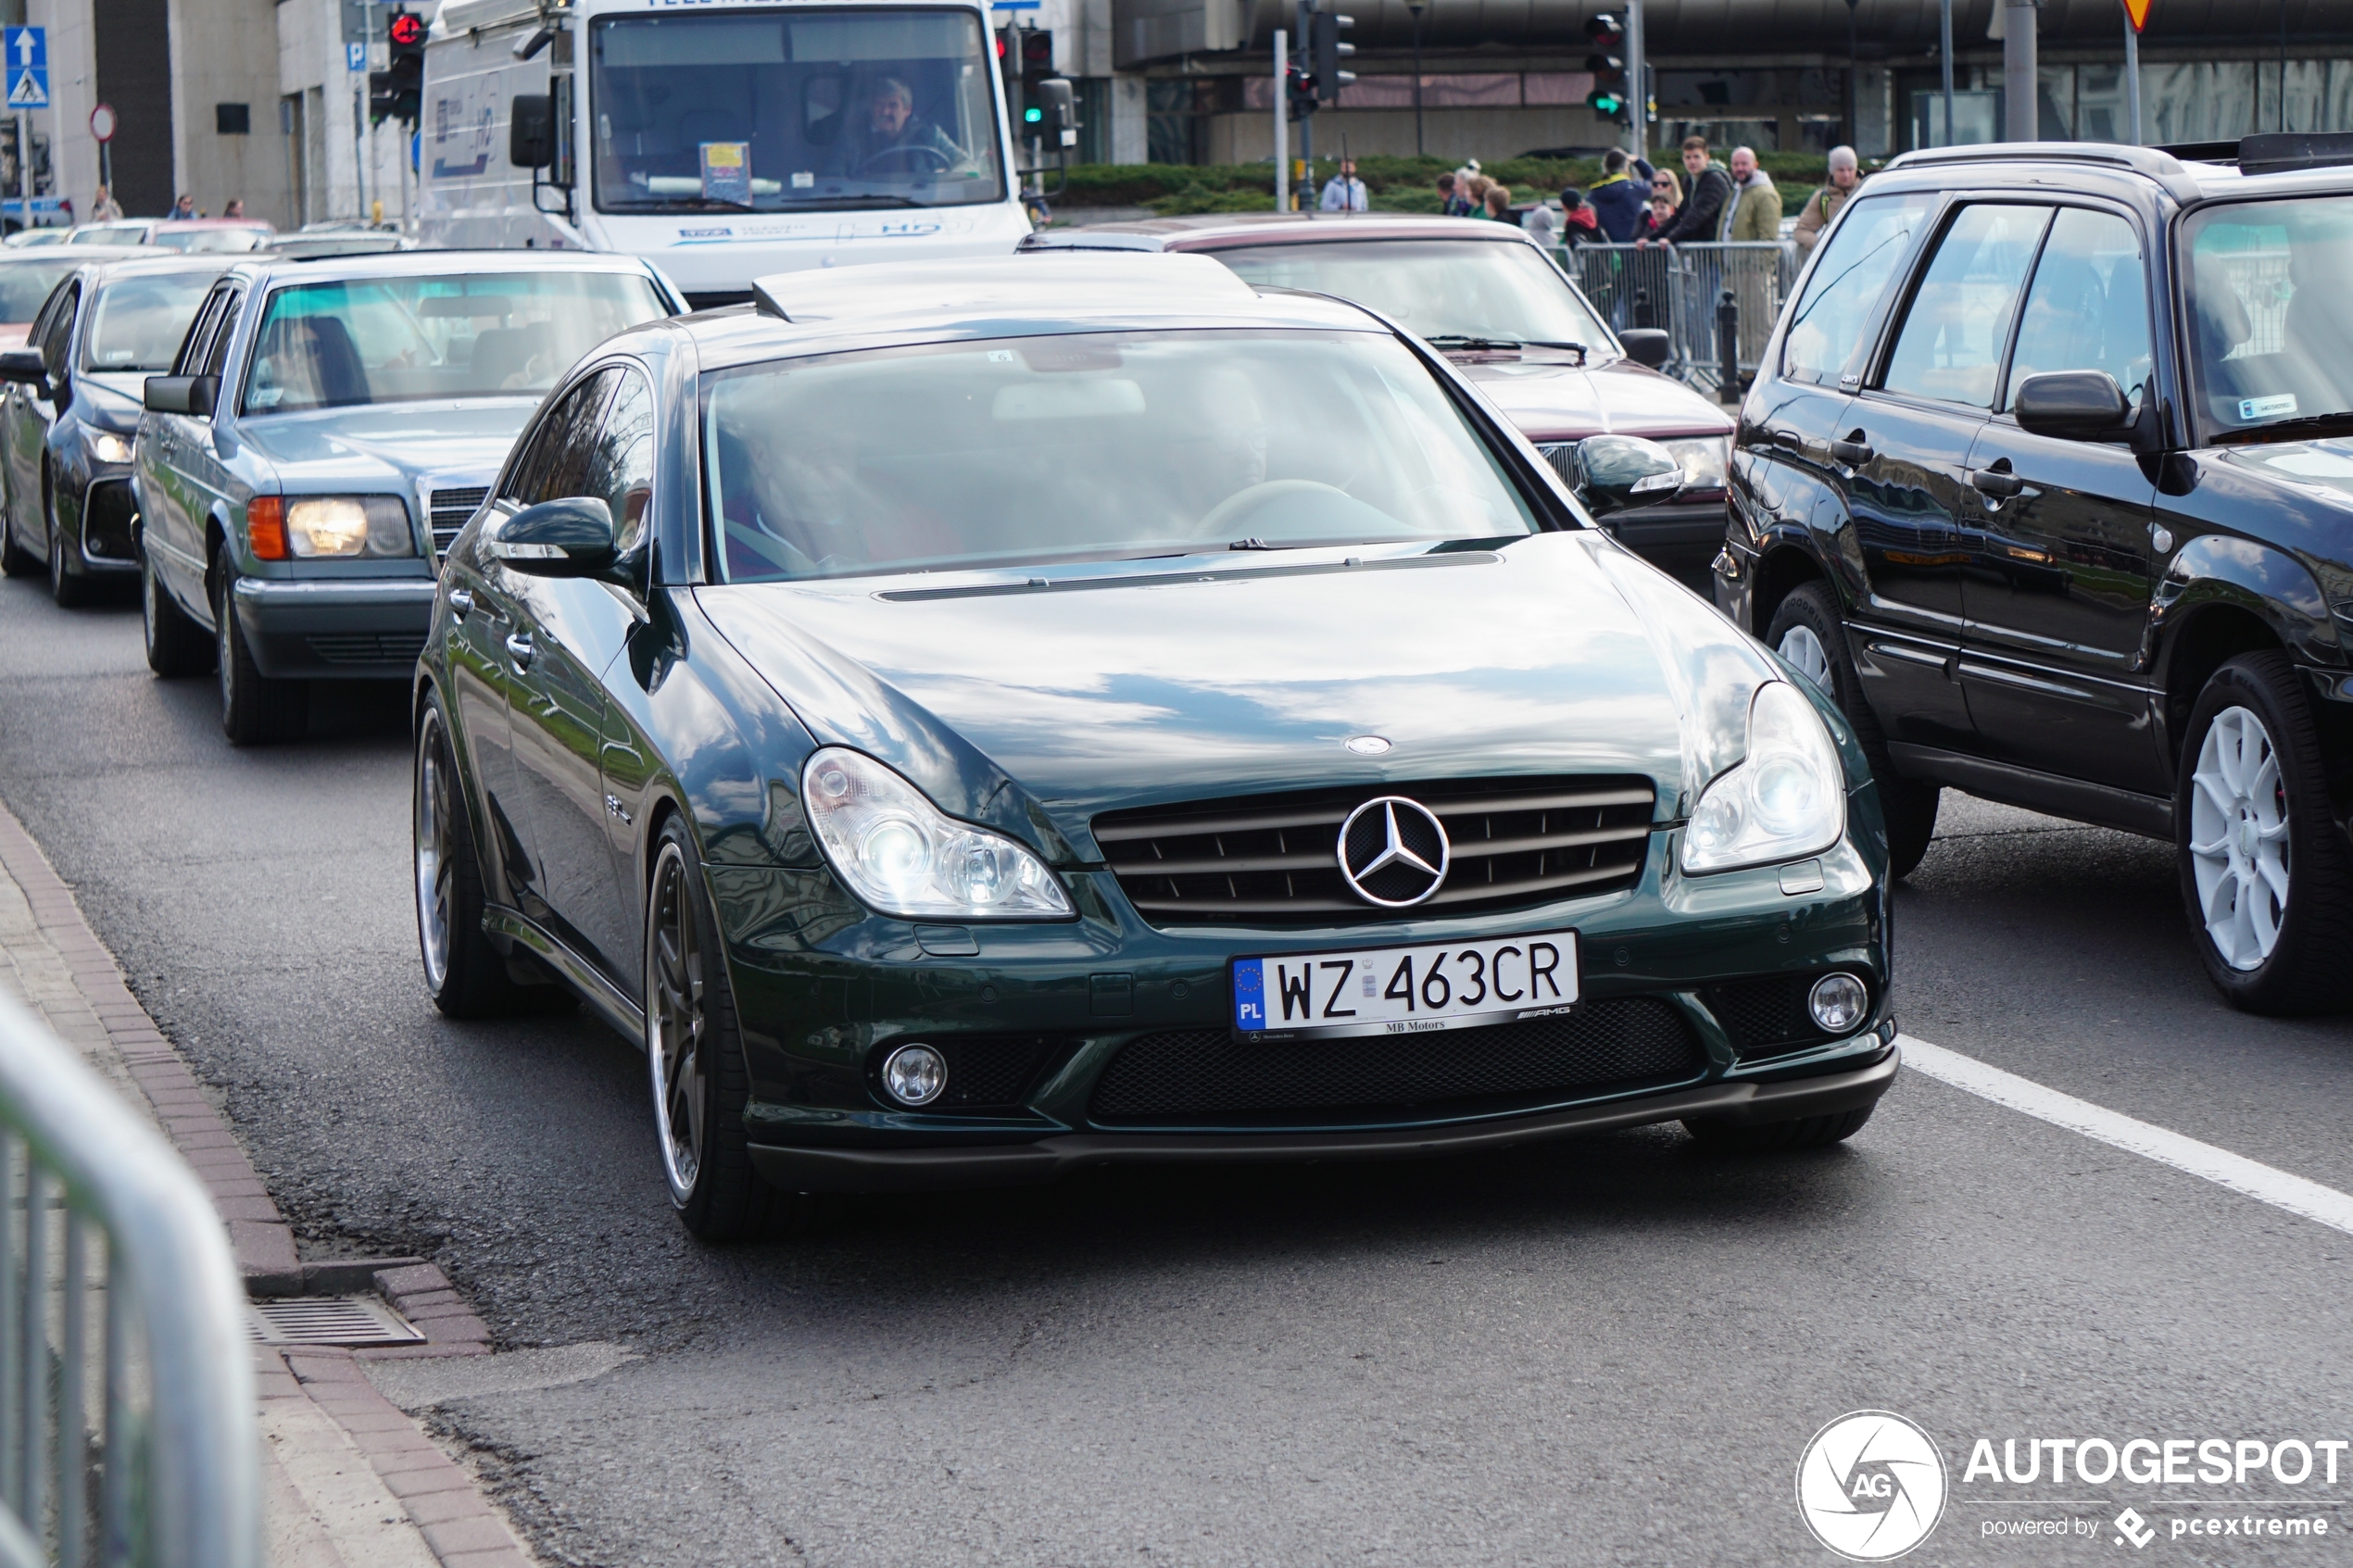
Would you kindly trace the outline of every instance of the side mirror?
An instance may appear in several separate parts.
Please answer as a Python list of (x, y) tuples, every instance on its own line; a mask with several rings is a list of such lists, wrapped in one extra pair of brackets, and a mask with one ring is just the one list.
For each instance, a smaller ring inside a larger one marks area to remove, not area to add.
[(510, 99), (510, 119), (509, 154), (510, 163), (517, 168), (535, 169), (550, 167), (555, 161), (556, 125), (552, 95), (546, 94), (522, 94)]
[(1047, 146), (1059, 149), (1076, 146), (1079, 123), (1076, 116), (1073, 85), (1068, 80), (1056, 78), (1039, 82), (1037, 107), (1040, 112), (1043, 139)]
[(599, 497), (581, 496), (543, 502), (487, 524), (487, 552), (512, 570), (529, 575), (552, 578), (595, 578), (608, 573), (616, 562), (616, 534), (608, 503)]
[(1638, 437), (1606, 434), (1585, 438), (1572, 448), (1565, 474), (1574, 492), (1595, 519), (1671, 499), (1684, 485), (1684, 471), (1679, 460), (1660, 444)]
[(29, 385), (46, 386), (47, 373), (40, 353), (31, 349), (20, 349), (0, 353), (0, 381)]
[(2032, 375), (2019, 383), (2013, 400), (2013, 410), (2020, 426), (2030, 433), (2065, 440), (2094, 441), (2127, 434), (2132, 421), (2130, 405), (2117, 381), (2104, 370), (2070, 370)]
[(162, 376), (147, 378), (145, 383), (144, 406), (149, 411), (208, 418), (215, 411), (220, 378), (216, 376)]
[(1665, 329), (1638, 327), (1622, 330), (1617, 334), (1629, 358), (1648, 368), (1658, 369), (1666, 363), (1669, 356), (1670, 343), (1668, 332)]

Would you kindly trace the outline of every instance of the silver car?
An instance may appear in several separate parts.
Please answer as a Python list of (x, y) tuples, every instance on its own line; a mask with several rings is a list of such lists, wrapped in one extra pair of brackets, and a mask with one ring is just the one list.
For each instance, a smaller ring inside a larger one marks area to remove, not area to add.
[(427, 632), (439, 554), (480, 504), (520, 428), (571, 364), (612, 332), (684, 308), (661, 272), (637, 258), (574, 253), (421, 251), (307, 261), (260, 257), (227, 270), (197, 313), (170, 374), (148, 379), (133, 460), (148, 663), (160, 675), (219, 671), (224, 731), (239, 745), (299, 734), (306, 723), (310, 679), (409, 678)]

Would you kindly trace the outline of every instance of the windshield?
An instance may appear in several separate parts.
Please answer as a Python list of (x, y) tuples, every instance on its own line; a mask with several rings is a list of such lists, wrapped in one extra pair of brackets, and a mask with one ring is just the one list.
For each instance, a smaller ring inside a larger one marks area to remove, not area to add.
[(729, 581), (743, 582), (1180, 554), (1200, 550), (1524, 535), (1538, 527), (1524, 499), (1424, 364), (1394, 336), (1362, 332), (1210, 331), (1063, 335), (875, 351), (760, 365), (712, 379), (706, 404), (707, 471)]
[(2192, 398), (2208, 440), (2262, 439), (2267, 429), (2338, 421), (2353, 429), (2353, 298), (2345, 292), (2345, 279), (2353, 276), (2353, 196), (2315, 196), (2230, 204), (2192, 213), (2182, 233), (2188, 259), (2184, 282), (2191, 328)]
[(214, 271), (199, 270), (118, 279), (102, 282), (86, 340), (82, 366), (86, 371), (170, 373), (192, 320), (217, 276)]
[(145, 239), (148, 226), (145, 224), (90, 225), (73, 231), (69, 243), (76, 245), (138, 245)]
[(699, 14), (599, 20), (592, 32), (591, 104), (597, 206), (608, 211), (945, 206), (999, 200), (1004, 194), (991, 76), (994, 67), (976, 16), (968, 11), (892, 11)]
[(650, 281), (642, 275), (560, 271), (385, 278), (310, 283), (279, 289), (271, 295), (245, 386), (243, 408), (246, 413), (291, 412), (330, 407), (465, 397), (539, 395), (583, 355), (614, 332), (669, 313)]
[(12, 258), (0, 265), (0, 322), (14, 324), (31, 322), (57, 283), (84, 263), (79, 258), (62, 256), (53, 259), (18, 261)]
[(267, 245), (273, 232), (269, 228), (258, 225), (253, 227), (228, 227), (192, 229), (158, 228), (151, 237), (151, 243), (159, 247), (192, 253), (246, 253)]
[(1209, 254), (1254, 285), (1289, 287), (1336, 295), (1377, 309), (1424, 338), (1511, 339), (1525, 342), (1570, 342), (1606, 353), (1611, 339), (1564, 276), (1532, 246), (1514, 242), (1413, 240), (1403, 241), (1320, 242), (1214, 250)]

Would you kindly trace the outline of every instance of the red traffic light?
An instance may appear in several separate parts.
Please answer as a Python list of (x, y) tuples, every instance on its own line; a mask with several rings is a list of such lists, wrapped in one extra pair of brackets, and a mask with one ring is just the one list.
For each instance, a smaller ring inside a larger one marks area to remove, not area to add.
[(1592, 18), (1586, 24), (1585, 31), (1589, 42), (1605, 50), (1614, 50), (1623, 44), (1627, 34), (1621, 19), (1615, 14), (1604, 13)]
[(388, 38), (395, 46), (409, 47), (423, 44), (427, 27), (423, 18), (414, 13), (400, 10), (390, 19), (388, 29)]

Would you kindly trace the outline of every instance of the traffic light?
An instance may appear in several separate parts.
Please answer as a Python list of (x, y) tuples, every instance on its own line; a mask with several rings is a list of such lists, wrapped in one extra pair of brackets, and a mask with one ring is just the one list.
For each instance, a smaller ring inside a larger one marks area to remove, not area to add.
[(1340, 69), (1340, 60), (1355, 53), (1354, 45), (1340, 39), (1340, 31), (1353, 28), (1353, 17), (1320, 10), (1312, 14), (1311, 54), (1315, 98), (1326, 104), (1337, 104), (1341, 89), (1356, 80), (1355, 73)]
[(1586, 101), (1589, 108), (1606, 120), (1622, 123), (1630, 114), (1627, 70), (1622, 52), (1626, 31), (1617, 16), (1605, 13), (1589, 19), (1585, 32), (1597, 50), (1585, 58), (1585, 69), (1593, 76), (1593, 84)]
[(403, 9), (394, 11), (387, 23), (390, 59), (387, 70), (370, 72), (370, 108), (372, 119), (379, 123), (389, 118), (414, 126), (420, 119), (427, 24), (423, 16)]
[(1312, 115), (1317, 107), (1315, 79), (1307, 62), (1294, 56), (1286, 64), (1285, 97), (1290, 119), (1299, 120)]

